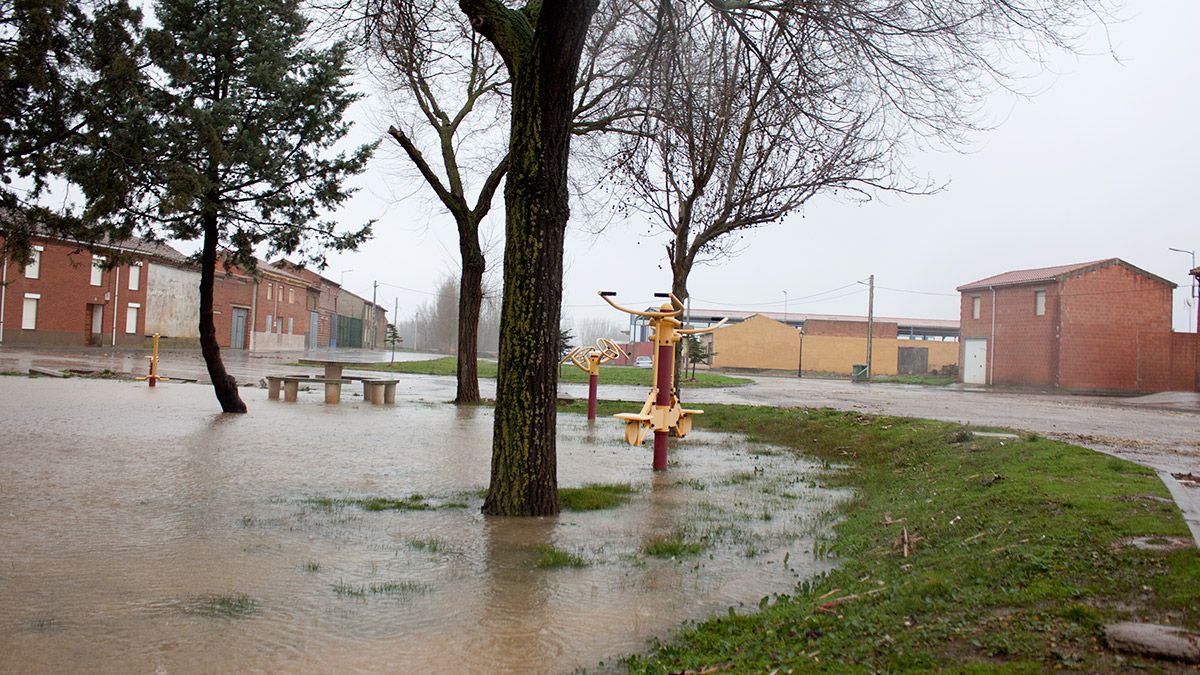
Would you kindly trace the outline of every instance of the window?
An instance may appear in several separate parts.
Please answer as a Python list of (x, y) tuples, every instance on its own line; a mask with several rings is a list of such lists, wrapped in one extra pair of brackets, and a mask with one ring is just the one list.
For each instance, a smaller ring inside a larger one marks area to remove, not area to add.
[(267, 316), (266, 314), (265, 329), (265, 333), (272, 333), (273, 323), (272, 317), (269, 313)]
[(140, 305), (139, 303), (129, 303), (127, 311), (125, 334), (135, 334), (139, 331), (137, 330)]
[(129, 266), (129, 284), (128, 289), (131, 291), (138, 291), (140, 286), (140, 272), (142, 267), (142, 263), (138, 262)]
[(287, 326), (287, 331), (288, 335), (293, 333), (293, 318), (289, 316)]
[(266, 299), (271, 300), (273, 296), (273, 284), (268, 282), (266, 290)]
[(38, 305), (40, 298), (40, 294), (26, 293), (24, 297), (22, 319), (22, 329), (29, 330), (35, 330), (36, 326)]
[(102, 256), (96, 256), (94, 255), (92, 259), (90, 285), (95, 286), (101, 286), (102, 284), (103, 266), (105, 262), (105, 258)]
[(290, 287), (288, 289), (288, 304), (294, 304), (295, 300), (294, 289)]
[(38, 279), (40, 274), (40, 260), (41, 254), (44, 249), (44, 246), (33, 246), (32, 248), (30, 261), (25, 267), (24, 273), (26, 278), (31, 279)]
[(1041, 316), (1045, 315), (1046, 305), (1046, 294), (1045, 290), (1035, 290), (1035, 313), (1037, 316)]
[(979, 319), (981, 314), (981, 296), (972, 296), (972, 319)]

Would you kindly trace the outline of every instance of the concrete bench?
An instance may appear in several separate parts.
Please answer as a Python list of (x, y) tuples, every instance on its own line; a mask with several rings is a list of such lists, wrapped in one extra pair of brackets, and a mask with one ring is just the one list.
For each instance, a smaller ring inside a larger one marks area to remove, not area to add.
[(391, 405), (395, 403), (396, 387), (400, 380), (394, 379), (359, 378), (363, 385), (363, 397), (365, 401), (369, 401), (374, 405)]
[(288, 376), (282, 378), (284, 393), (284, 400), (288, 402), (295, 402), (298, 398), (299, 384), (304, 383), (325, 384), (325, 404), (340, 404), (341, 387), (349, 381), (339, 378), (311, 378), (307, 376)]
[(280, 392), (285, 380), (289, 379), (302, 378), (302, 380), (307, 380), (309, 376), (305, 375), (298, 376), (296, 375), (269, 375), (265, 378), (268, 384), (268, 398), (271, 400), (278, 400), (280, 397)]

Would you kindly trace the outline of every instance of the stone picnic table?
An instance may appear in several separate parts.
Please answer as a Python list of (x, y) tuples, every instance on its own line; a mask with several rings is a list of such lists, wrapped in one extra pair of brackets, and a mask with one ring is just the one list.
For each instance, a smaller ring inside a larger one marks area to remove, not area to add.
[(323, 367), (324, 373), (322, 378), (310, 378), (306, 376), (268, 376), (269, 388), (269, 398), (278, 400), (280, 387), (284, 388), (285, 400), (289, 402), (296, 402), (299, 384), (307, 382), (325, 384), (325, 404), (336, 404), (340, 402), (341, 386), (354, 380), (362, 381), (364, 388), (364, 400), (376, 405), (395, 403), (395, 391), (398, 380), (372, 377), (343, 377), (343, 369), (349, 367), (367, 365), (363, 362), (340, 359), (299, 359), (298, 364)]

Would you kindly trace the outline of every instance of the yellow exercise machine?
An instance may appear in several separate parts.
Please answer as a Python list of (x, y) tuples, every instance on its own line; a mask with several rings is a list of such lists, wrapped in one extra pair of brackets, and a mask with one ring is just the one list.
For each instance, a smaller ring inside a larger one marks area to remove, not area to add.
[(611, 300), (615, 292), (603, 291), (598, 294), (614, 308), (629, 314), (648, 318), (655, 348), (652, 358), (653, 366), (653, 385), (641, 410), (637, 413), (622, 413), (614, 416), (626, 423), (625, 438), (630, 445), (641, 446), (650, 430), (654, 431), (653, 470), (665, 470), (667, 466), (668, 433), (683, 439), (692, 429), (691, 417), (704, 411), (682, 408), (677, 396), (674, 368), (675, 347), (682, 336), (711, 333), (725, 324), (726, 320), (705, 329), (683, 329), (679, 318), (684, 311), (682, 302), (672, 294), (656, 293), (654, 297), (669, 298), (670, 302), (662, 304), (658, 311), (640, 311), (622, 307)]
[(589, 374), (588, 422), (594, 421), (596, 416), (597, 390), (599, 369), (600, 365), (622, 357), (628, 358), (626, 352), (613, 341), (607, 338), (598, 338), (596, 346), (577, 346), (568, 351), (560, 363), (570, 361), (577, 367)]
[(148, 381), (149, 387), (156, 387), (156, 381), (168, 381), (172, 378), (158, 375), (158, 359), (160, 334), (156, 333), (152, 335), (152, 354), (150, 358), (150, 368), (148, 376), (134, 378), (135, 381)]

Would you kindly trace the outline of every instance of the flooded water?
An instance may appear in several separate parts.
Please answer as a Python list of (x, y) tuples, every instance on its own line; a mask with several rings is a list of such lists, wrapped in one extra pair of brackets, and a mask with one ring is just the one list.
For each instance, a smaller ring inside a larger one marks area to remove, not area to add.
[[(592, 482), (628, 482), (637, 492), (620, 508), (537, 519), (486, 519), (478, 513), (489, 474), (492, 410), (401, 400), (393, 409), (354, 402), (325, 407), (318, 392), (302, 393), (298, 404), (268, 401), (264, 390), (244, 390), (251, 415), (218, 416), (209, 387), (176, 384), (157, 387), (115, 382), (0, 377), (0, 672), (568, 672), (645, 649), (648, 637), (665, 636), (681, 623), (794, 589), (796, 582), (826, 568), (811, 552), (838, 494), (815, 486), (820, 468), (728, 435), (697, 432), (673, 445), (669, 472), (652, 474), (649, 449), (625, 447), (618, 422), (603, 419), (592, 429), (581, 416), (559, 415), (559, 485), (565, 487)], [(534, 564), (549, 545), (583, 558), (585, 567), (544, 569)], [(656, 558), (646, 547), (672, 537), (701, 548), (698, 554)], [(425, 510), (366, 511), (353, 501), (376, 497), (405, 500)]]

